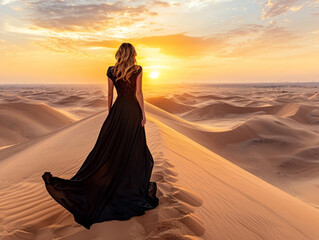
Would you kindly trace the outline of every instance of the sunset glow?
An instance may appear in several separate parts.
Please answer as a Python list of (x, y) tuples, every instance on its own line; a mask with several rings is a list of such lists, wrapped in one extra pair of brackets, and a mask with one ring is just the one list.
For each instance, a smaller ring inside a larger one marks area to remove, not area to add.
[[(130, 42), (136, 47), (138, 64), (143, 65), (145, 83), (151, 83), (153, 79), (160, 79), (162, 83), (199, 82), (208, 83), (245, 82), (315, 81), (319, 79), (319, 1), (311, 1), (263, 0), (259, 1), (227, 0), (213, 1), (209, 0), (173, 1), (91, 1), (87, 0), (75, 2), (63, 1), (35, 1), (7, 0), (0, 2), (0, 83), (106, 83), (105, 75), (107, 68), (115, 63), (114, 54), (122, 42)], [(160, 73), (150, 68), (153, 66), (162, 66)]]
[(159, 72), (155, 71), (152, 71), (150, 74), (150, 78), (155, 79), (159, 77)]

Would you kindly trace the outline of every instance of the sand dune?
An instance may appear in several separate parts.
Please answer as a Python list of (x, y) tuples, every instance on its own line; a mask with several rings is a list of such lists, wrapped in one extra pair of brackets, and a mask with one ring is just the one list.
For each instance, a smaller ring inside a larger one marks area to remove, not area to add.
[(45, 104), (36, 103), (18, 102), (13, 103), (0, 103), (0, 147), (19, 143), (30, 139), (35, 138), (53, 131), (54, 130), (61, 128), (70, 124), (77, 120), (72, 117), (67, 113), (57, 110)]
[[(192, 121), (201, 120), (205, 120), (214, 118), (219, 117), (224, 117), (228, 115), (234, 116), (238, 115), (242, 115), (252, 113), (260, 115), (260, 114), (264, 114), (273, 115), (281, 117), (288, 117), (293, 115), (297, 112), (299, 108), (299, 104), (287, 104), (274, 106), (256, 107), (247, 107), (235, 106), (227, 103), (221, 102), (211, 104), (197, 108), (188, 112), (181, 117), (188, 119)], [(165, 110), (162, 106), (161, 108)]]
[[(112, 239), (146, 238), (151, 239), (265, 239), (319, 239), (319, 210), (314, 208), (274, 187), (210, 151), (199, 144), (170, 128), (157, 119), (157, 114), (161, 115), (162, 111), (154, 112), (147, 116), (149, 120), (147, 124), (146, 132), (150, 149), (154, 156), (155, 164), (152, 179), (158, 181), (160, 203), (159, 207), (140, 217), (134, 217), (125, 222), (117, 221), (100, 223), (93, 225), (90, 231), (75, 223), (71, 214), (54, 202), (45, 191), (41, 178), (41, 173), (49, 169), (55, 175), (67, 178), (72, 176), (81, 164), (94, 144), (100, 129), (95, 126), (101, 126), (106, 116), (106, 111), (77, 122), (66, 128), (57, 131), (53, 134), (2, 161), (0, 171), (1, 191), (0, 203), (1, 209), (1, 239), (50, 239), (54, 238), (65, 239), (98, 239), (106, 234)], [(16, 172), (17, 167), (20, 171)]]
[(163, 109), (168, 112), (173, 113), (180, 113), (185, 112), (189, 110), (194, 108), (194, 107), (183, 104), (178, 103), (174, 101), (171, 99), (164, 97), (153, 97), (145, 99), (148, 101), (146, 102), (148, 102)]
[(312, 94), (308, 97), (308, 101), (309, 100), (319, 99), (319, 92)]
[[(309, 181), (319, 177), (319, 159), (317, 154), (319, 139), (319, 132), (314, 129), (318, 128), (305, 127), (300, 123), (310, 119), (307, 114), (300, 115), (299, 123), (289, 118), (280, 117), (272, 115), (258, 116), (254, 116), (243, 123), (239, 124), (233, 128), (226, 130), (217, 129), (190, 122), (166, 112), (152, 105), (147, 105), (146, 109), (151, 115), (156, 112), (156, 118), (172, 128), (199, 143), (203, 146), (222, 156), (259, 177), (289, 193), (315, 206), (319, 206), (319, 195), (315, 190), (311, 195), (309, 188), (313, 191), (318, 183), (314, 181)], [(291, 109), (289, 104), (289, 107), (278, 109), (282, 116), (288, 116)], [(307, 159), (300, 157), (300, 152), (309, 150)], [(300, 187), (300, 181), (307, 181), (301, 186), (312, 184), (306, 188)], [(312, 119), (312, 123), (315, 124), (317, 120)], [(290, 117), (298, 116), (298, 112)]]
[(84, 97), (82, 97), (74, 95), (75, 96), (71, 96), (65, 97), (55, 102), (57, 104), (66, 105), (64, 106), (74, 105), (78, 105), (80, 101), (84, 99)]
[(236, 239), (294, 239), (319, 239), (319, 196), (318, 192), (319, 172), (319, 101), (318, 92), (310, 87), (301, 88), (275, 87), (221, 87), (197, 86), (185, 92), (186, 88), (177, 89), (166, 86), (145, 97), (145, 107), (148, 121), (146, 125), (147, 142), (155, 161), (152, 179), (158, 183), (159, 206), (140, 217), (134, 217), (127, 221), (113, 221), (95, 224), (89, 231), (74, 222), (72, 215), (52, 199), (46, 191), (41, 176), (44, 171), (50, 171), (55, 176), (69, 178), (77, 171), (94, 145), (101, 126), (107, 116), (105, 87), (23, 87), (9, 87), (0, 93), (0, 144), (5, 147), (0, 149), (0, 239), (57, 239), (61, 240), (107, 239), (186, 239), (190, 240), (205, 239), (229, 240)]
[(102, 107), (106, 108), (107, 106), (107, 100), (103, 99), (105, 98), (99, 98), (101, 99), (96, 99), (89, 101), (90, 102), (85, 105), (87, 107), (91, 107), (95, 108)]
[(290, 118), (294, 119), (296, 121), (307, 124), (319, 124), (319, 107), (309, 106), (305, 106), (307, 105), (300, 107), (299, 111)]
[(201, 99), (206, 99), (221, 100), (227, 100), (229, 99), (242, 98), (238, 96), (221, 96), (210, 94), (206, 95), (202, 95), (196, 96), (196, 98)]

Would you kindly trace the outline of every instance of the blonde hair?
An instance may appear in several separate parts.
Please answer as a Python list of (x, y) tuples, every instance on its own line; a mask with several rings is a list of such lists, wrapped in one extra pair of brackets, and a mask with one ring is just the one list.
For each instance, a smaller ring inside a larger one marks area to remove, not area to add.
[(130, 78), (134, 72), (139, 70), (139, 66), (137, 65), (136, 64), (136, 58), (137, 54), (134, 47), (131, 43), (122, 43), (117, 51), (115, 55), (117, 62), (115, 63), (114, 70), (115, 81), (122, 79), (130, 82)]

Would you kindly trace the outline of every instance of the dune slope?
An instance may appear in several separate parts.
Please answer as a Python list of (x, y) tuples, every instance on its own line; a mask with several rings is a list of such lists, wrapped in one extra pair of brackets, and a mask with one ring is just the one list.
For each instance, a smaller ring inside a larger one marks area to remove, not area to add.
[[(148, 122), (146, 126), (148, 145), (154, 157), (155, 164), (152, 179), (158, 182), (158, 194), (160, 201), (158, 208), (148, 211), (142, 217), (134, 217), (127, 221), (114, 221), (95, 224), (89, 231), (74, 222), (72, 215), (54, 201), (46, 191), (41, 176), (44, 171), (50, 171), (55, 176), (69, 178), (76, 172), (94, 145), (100, 129), (107, 115), (104, 111), (77, 122), (28, 145), (14, 154), (3, 159), (0, 163), (0, 224), (0, 239), (100, 239), (106, 236), (110, 239), (243, 239), (319, 239), (319, 210), (308, 205), (240, 168), (166, 125), (160, 121), (162, 111), (154, 109), (147, 113)], [(150, 105), (146, 104), (149, 110)]]
[(78, 120), (70, 116), (66, 113), (51, 107), (46, 104), (42, 103), (26, 102), (16, 102), (14, 103), (0, 103), (0, 130), (1, 134), (0, 139), (0, 147), (16, 144), (34, 138), (41, 136), (68, 125)]

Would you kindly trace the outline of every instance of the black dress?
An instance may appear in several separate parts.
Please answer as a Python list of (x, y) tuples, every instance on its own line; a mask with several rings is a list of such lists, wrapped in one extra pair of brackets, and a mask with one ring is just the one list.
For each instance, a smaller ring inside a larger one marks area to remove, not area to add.
[(142, 70), (141, 65), (130, 78), (131, 82), (129, 83), (121, 79), (116, 82), (112, 71), (115, 66), (110, 66), (107, 71), (107, 75), (114, 83), (118, 96), (111, 108), (107, 117), (102, 126), (95, 145), (78, 171), (71, 179), (64, 179), (57, 177), (53, 177), (50, 172), (45, 172), (42, 176), (47, 190), (52, 197), (67, 210), (72, 213), (76, 222), (89, 229), (92, 224), (110, 220), (127, 220), (134, 216), (143, 215), (146, 210), (153, 209), (159, 204), (159, 200), (156, 196), (157, 187), (156, 182), (150, 182), (154, 161), (146, 142), (145, 128), (141, 125), (142, 117), (142, 112), (136, 96), (136, 78)]

